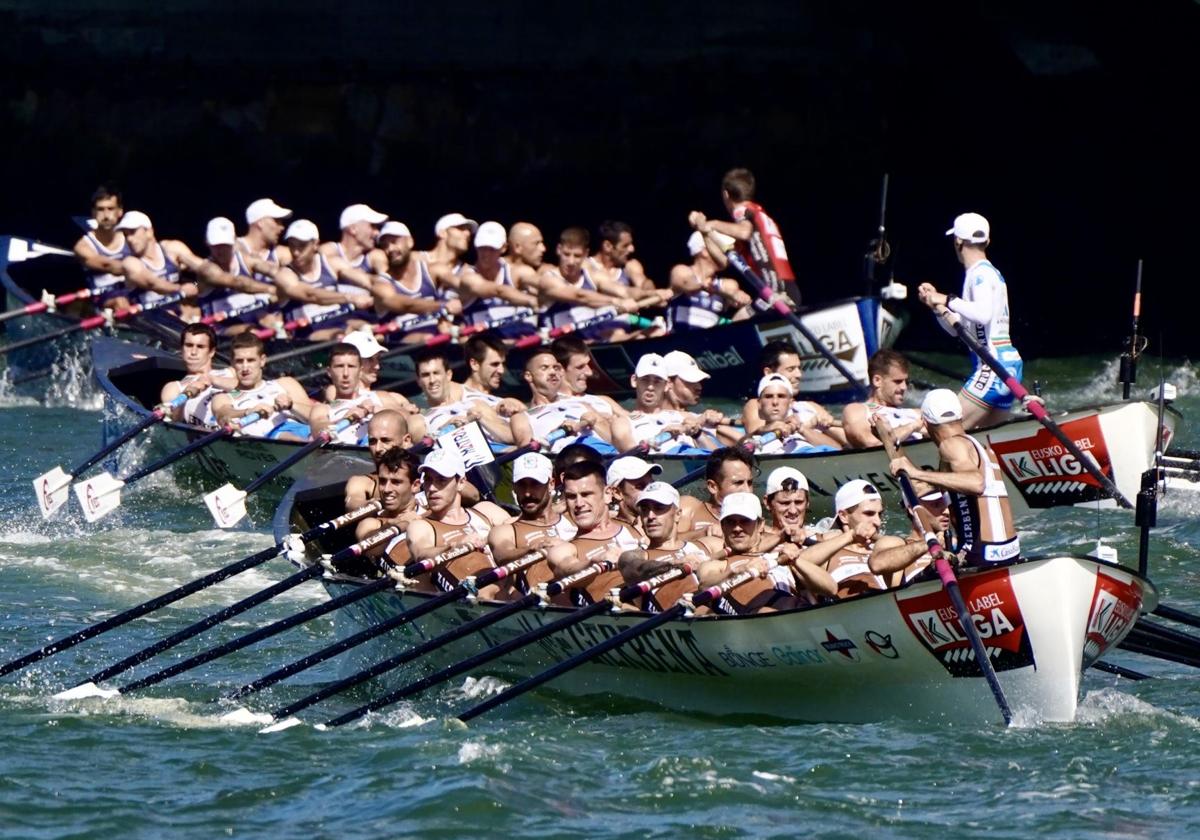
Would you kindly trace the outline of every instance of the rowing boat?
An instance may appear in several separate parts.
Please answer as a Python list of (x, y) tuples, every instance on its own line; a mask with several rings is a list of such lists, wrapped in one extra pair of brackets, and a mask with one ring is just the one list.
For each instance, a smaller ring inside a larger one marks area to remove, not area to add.
[[(945, 591), (936, 580), (821, 606), (748, 616), (685, 617), (668, 623), (554, 681), (550, 688), (568, 695), (626, 698), (674, 711), (808, 721), (869, 722), (883, 719), (947, 717), (959, 722), (997, 722), (1001, 716)], [(1080, 555), (1052, 555), (959, 574), (962, 591), (1018, 721), (1072, 721), (1077, 707), (1083, 671), (1124, 638), (1140, 615), (1158, 605), (1155, 587), (1133, 570)], [(605, 613), (497, 661), (488, 672), (505, 679), (523, 678), (564, 660), (648, 618), (644, 612)], [(331, 473), (355, 465), (330, 462), (320, 475), (297, 481), (277, 510), (274, 525), (277, 539), (341, 512), (343, 479), (331, 482)], [(432, 596), (386, 589), (339, 611), (340, 630), (359, 631), (418, 605)], [(523, 610), (478, 634), (472, 645), (492, 647), (560, 618), (569, 608), (546, 606)], [(497, 603), (464, 601), (426, 615), (408, 627), (409, 638), (428, 638), (499, 608)], [(343, 667), (354, 668), (396, 652), (401, 642), (394, 635)], [(364, 585), (366, 581), (343, 575), (324, 579), (332, 598)], [(305, 563), (341, 545), (326, 543), (312, 546)], [(455, 659), (473, 652), (454, 648)]]
[[(1113, 506), (1100, 485), (1035, 419), (1016, 417), (1010, 421), (974, 432), (998, 453), (1015, 516), (1044, 508), (1068, 505)], [(1111, 478), (1125, 497), (1131, 500), (1138, 491), (1142, 473), (1152, 465), (1158, 424), (1157, 408), (1149, 402), (1133, 401), (1069, 410), (1053, 416), (1064, 431)], [(93, 342), (93, 367), (104, 397), (104, 443), (146, 417), (157, 401), (162, 385), (184, 375), (178, 358), (163, 350), (100, 337)], [(757, 484), (760, 491), (769, 472), (779, 466), (796, 466), (810, 482), (810, 516), (829, 516), (837, 486), (859, 477), (879, 486), (887, 502), (899, 503), (898, 485), (887, 469), (887, 459), (881, 447), (836, 452), (763, 456)], [(252, 438), (240, 438), (220, 443), (201, 454), (197, 462), (202, 470), (219, 482), (247, 483), (290, 455), (299, 444)], [(203, 432), (185, 424), (166, 423), (155, 435), (156, 446), (178, 448)], [(703, 463), (687, 456), (652, 455), (647, 458), (663, 466), (663, 479), (671, 482)], [(936, 466), (937, 456), (933, 444), (927, 441), (906, 446), (908, 457), (921, 466)], [(1182, 416), (1170, 406), (1163, 415), (1165, 450)], [(286, 482), (282, 477), (267, 494), (277, 499)], [(703, 497), (702, 480), (683, 489)], [(334, 445), (329, 449), (354, 451), (365, 459), (365, 449)], [(286, 475), (294, 478), (303, 471), (299, 468)], [(502, 491), (507, 485), (507, 476), (498, 482)]]

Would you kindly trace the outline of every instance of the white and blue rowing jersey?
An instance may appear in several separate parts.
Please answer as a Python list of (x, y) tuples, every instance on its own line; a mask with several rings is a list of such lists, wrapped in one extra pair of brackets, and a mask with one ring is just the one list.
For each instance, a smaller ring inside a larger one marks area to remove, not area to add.
[[(560, 301), (552, 304), (545, 309), (541, 316), (541, 327), (555, 329), (578, 323), (593, 318), (598, 314), (598, 310), (581, 304)], [(567, 281), (559, 275), (565, 282), (585, 291), (597, 292), (598, 289), (586, 269), (581, 269), (580, 277), (574, 282)]]
[(975, 263), (966, 270), (961, 298), (950, 300), (949, 308), (963, 318), (978, 341), (994, 352), (1002, 347), (1011, 346), (1010, 327), (1010, 315), (1007, 286), (1002, 274), (986, 259)]
[[(156, 242), (155, 247), (158, 253), (158, 259), (152, 262), (144, 256), (139, 259), (146, 268), (157, 277), (178, 285), (180, 278), (180, 267), (170, 259), (162, 245)], [(132, 302), (144, 305), (152, 304), (163, 299), (165, 295), (150, 289), (141, 289), (126, 283), (127, 295)]]
[[(680, 330), (707, 329), (717, 325), (727, 308), (724, 298), (703, 288), (699, 291), (691, 294), (677, 296), (670, 302), (667, 312), (667, 325), (671, 331)], [(703, 286), (704, 282), (693, 269), (694, 276)]]
[[(323, 255), (317, 253), (314, 266), (306, 273), (302, 273), (293, 264), (292, 268), (299, 280), (309, 286), (338, 291), (337, 277)], [(336, 311), (342, 308), (343, 304), (331, 304), (325, 305), (309, 303), (290, 305), (285, 312), (285, 318), (289, 321), (301, 318), (312, 319), (328, 313)]]
[[(125, 279), (122, 275), (85, 269), (86, 282), (93, 293), (93, 299), (98, 304), (126, 294)], [(133, 254), (125, 238), (121, 234), (121, 246), (117, 248), (108, 248), (101, 244), (92, 231), (84, 233), (84, 237), (100, 256), (120, 261)]]
[[(522, 308), (497, 296), (488, 298), (473, 298), (463, 309), (462, 321), (468, 325), (487, 325), (503, 319), (508, 319), (516, 316)], [(535, 317), (531, 314), (528, 318), (505, 325), (495, 332), (502, 337), (517, 337), (530, 334), (536, 329)], [(515, 288), (508, 263), (502, 261), (500, 272), (495, 282), (500, 285)]]
[[(425, 259), (415, 258), (417, 269), (417, 280), (415, 288), (409, 287), (399, 280), (389, 275), (379, 275), (388, 281), (397, 294), (412, 299), (434, 300), (443, 302), (447, 299), (434, 282)], [(400, 330), (406, 334), (423, 335), (431, 335), (438, 332), (437, 322), (428, 314), (416, 313), (405, 313), (390, 318), (390, 322), (400, 326)], [(377, 303), (375, 310), (379, 320), (386, 321), (394, 313)]]

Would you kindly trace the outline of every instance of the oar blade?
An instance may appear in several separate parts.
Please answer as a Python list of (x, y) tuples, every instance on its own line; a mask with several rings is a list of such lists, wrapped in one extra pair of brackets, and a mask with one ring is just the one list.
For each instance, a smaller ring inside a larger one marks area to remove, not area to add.
[(227, 483), (216, 490), (205, 495), (204, 500), (218, 528), (226, 529), (234, 527), (247, 515), (246, 504), (247, 494), (231, 484)]
[(74, 486), (74, 490), (87, 522), (94, 523), (107, 515), (121, 505), (120, 489), (126, 484), (105, 471), (95, 476)]
[(71, 483), (74, 478), (57, 465), (55, 468), (34, 479), (32, 483), (43, 518), (48, 520), (69, 500)]
[(76, 700), (97, 697), (107, 699), (118, 696), (120, 692), (115, 689), (103, 689), (90, 681), (60, 692), (52, 696), (56, 700)]

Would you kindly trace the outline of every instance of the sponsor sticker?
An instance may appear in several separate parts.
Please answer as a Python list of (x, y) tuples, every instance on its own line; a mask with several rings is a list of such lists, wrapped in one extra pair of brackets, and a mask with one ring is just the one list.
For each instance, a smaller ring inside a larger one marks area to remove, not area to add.
[[(802, 322), (834, 356), (838, 358), (859, 381), (866, 381), (867, 355), (863, 329), (858, 309), (852, 302), (800, 316)], [(763, 344), (779, 337), (789, 341), (798, 349), (804, 374), (800, 387), (801, 394), (825, 391), (846, 386), (845, 380), (823, 355), (814, 347), (791, 324), (783, 323), (758, 328)]]
[(1082, 668), (1086, 669), (1116, 643), (1122, 639), (1137, 620), (1142, 602), (1141, 588), (1132, 577), (1097, 567), (1096, 585), (1090, 607), (1085, 633), (1082, 661)]
[[(998, 457), (1002, 471), (1019, 490), (1031, 508), (1040, 508), (1091, 501), (1108, 497), (1104, 488), (1049, 430), (1039, 428), (1028, 436), (1006, 441), (988, 436), (988, 443)], [(1083, 454), (1091, 459), (1104, 475), (1112, 477), (1112, 465), (1097, 414), (1060, 424), (1063, 431), (1078, 447)]]
[(836, 624), (826, 626), (819, 629), (813, 628), (809, 631), (818, 644), (825, 652), (827, 660), (843, 663), (857, 663), (861, 661), (861, 651), (842, 625)]
[[(996, 671), (1010, 670), (1036, 664), (1018, 602), (1013, 591), (1008, 568), (960, 578), (960, 588), (972, 622), (977, 629)], [(981, 677), (982, 672), (958, 614), (945, 590), (940, 589), (926, 594), (906, 597), (901, 593), (896, 593), (897, 605), (908, 627), (921, 644), (940, 661), (952, 677)]]

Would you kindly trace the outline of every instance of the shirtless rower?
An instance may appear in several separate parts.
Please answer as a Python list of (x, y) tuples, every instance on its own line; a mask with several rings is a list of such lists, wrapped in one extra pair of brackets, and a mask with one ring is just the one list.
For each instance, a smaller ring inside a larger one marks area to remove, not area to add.
[[(236, 246), (235, 226), (229, 218), (216, 217), (207, 222), (205, 239), (209, 252), (208, 259), (224, 273), (200, 284), (198, 301), (202, 316), (220, 316), (258, 303), (262, 305), (240, 323), (229, 324), (224, 331), (231, 335), (250, 328), (248, 323), (257, 322), (265, 313), (266, 307), (275, 301), (275, 289), (272, 283), (263, 281), (275, 276), (280, 267), (275, 263), (239, 252)], [(224, 283), (225, 276), (232, 280), (231, 286)]]
[(900, 353), (884, 347), (872, 355), (868, 364), (869, 391), (865, 401), (847, 404), (843, 409), (842, 422), (848, 445), (855, 448), (879, 446), (881, 442), (874, 432), (873, 424), (877, 419), (885, 423), (899, 442), (923, 438), (926, 433), (919, 409), (902, 407), (909, 385), (909, 363)]
[[(475, 264), (464, 274), (460, 291), (464, 299), (463, 322), (468, 325), (485, 325), (514, 317), (522, 307), (530, 309), (529, 318), (497, 328), (496, 333), (505, 338), (515, 338), (536, 332), (536, 310), (538, 302), (536, 296), (517, 287), (510, 264), (501, 257), (507, 244), (507, 233), (499, 222), (487, 221), (480, 225), (474, 236), (474, 242), (477, 258)], [(471, 275), (495, 285), (498, 295), (484, 297), (476, 291), (484, 288)]]
[[(803, 374), (799, 354), (794, 345), (785, 339), (777, 339), (766, 343), (760, 356), (760, 364), (763, 376), (778, 374), (786, 379), (792, 393), (791, 406), (787, 415), (801, 425), (806, 425), (820, 434), (805, 434), (806, 439), (815, 445), (844, 445), (844, 437), (839, 429), (835, 428), (836, 420), (824, 407), (812, 401), (798, 399)], [(755, 397), (746, 402), (743, 411), (743, 424), (747, 434), (754, 435), (763, 431), (766, 423), (759, 410), (759, 399)]]
[[(588, 256), (589, 235), (584, 228), (572, 227), (563, 231), (556, 249), (558, 265), (545, 267), (537, 276), (539, 302), (542, 308), (540, 324), (543, 328), (555, 329), (578, 323), (596, 317), (600, 310), (613, 306), (618, 313), (634, 313), (640, 308), (629, 289), (617, 286), (617, 294), (602, 293), (600, 289), (601, 283), (591, 276), (585, 266)], [(583, 339), (616, 341), (628, 338), (630, 333), (615, 320), (590, 326), (578, 333)], [(609, 281), (602, 281), (607, 287), (613, 288)]]
[[(479, 502), (469, 509), (463, 506), (461, 491), (466, 482), (464, 465), (457, 451), (451, 448), (436, 448), (427, 455), (418, 470), (428, 509), (426, 516), (409, 523), (407, 534), (408, 558), (414, 561), (432, 559), (449, 548), (466, 544), (475, 549), (466, 555), (439, 566), (429, 575), (428, 582), (419, 581), (415, 589), (427, 591), (449, 591), (464, 579), (494, 565), (486, 552), (487, 536), (492, 528), (510, 518), (497, 504), (485, 501)], [(498, 591), (498, 586), (494, 584), (479, 591), (480, 598), (492, 598)]]
[(120, 192), (108, 185), (101, 185), (92, 193), (90, 208), (91, 229), (84, 233), (76, 243), (73, 250), (84, 270), (95, 307), (100, 308), (111, 298), (123, 295), (125, 270), (123, 260), (133, 254), (126, 242), (124, 233), (116, 227), (123, 214), (122, 196)]
[(525, 404), (515, 398), (498, 396), (496, 392), (502, 385), (508, 348), (498, 339), (488, 334), (478, 334), (470, 337), (464, 345), (464, 356), (468, 369), (468, 375), (462, 384), (464, 396), (470, 399), (479, 399), (494, 407), (501, 416), (508, 418), (526, 409)]
[[(717, 325), (721, 319), (743, 320), (752, 316), (751, 299), (734, 278), (720, 278), (717, 263), (706, 248), (704, 235), (695, 230), (686, 243), (692, 260), (690, 264), (675, 265), (670, 271), (670, 289), (674, 296), (668, 303), (667, 318), (668, 327), (672, 332), (707, 329)], [(709, 236), (722, 236), (714, 233)]]
[[(352, 420), (352, 425), (339, 431), (333, 438), (334, 442), (350, 445), (363, 445), (367, 443), (369, 418), (379, 411), (387, 409), (407, 415), (411, 404), (404, 396), (390, 392), (374, 390), (363, 386), (361, 374), (362, 358), (358, 347), (351, 343), (341, 341), (329, 350), (328, 371), (333, 394), (327, 403), (313, 405), (310, 417), (311, 430), (314, 437), (342, 419)], [(423, 432), (423, 428), (416, 428), (415, 432), (419, 437)]]
[[(512, 487), (514, 500), (519, 510), (518, 517), (494, 526), (488, 534), (488, 545), (495, 563), (504, 564), (513, 561), (533, 550), (546, 550), (574, 536), (575, 528), (571, 521), (553, 506), (553, 466), (550, 460), (539, 453), (526, 453), (514, 462)], [(501, 597), (529, 594), (538, 584), (551, 580), (549, 566), (542, 562), (515, 574), (501, 588)]]
[(891, 461), (890, 470), (894, 476), (905, 469), (919, 494), (927, 492), (930, 487), (949, 492), (958, 549), (967, 564), (983, 566), (1017, 560), (1020, 555), (1020, 544), (998, 459), (993, 450), (965, 432), (963, 407), (957, 395), (948, 389), (936, 389), (926, 394), (921, 411), (932, 441), (937, 445), (940, 461), (938, 470), (919, 469), (903, 454)]
[[(195, 255), (186, 244), (178, 240), (157, 240), (150, 217), (139, 211), (129, 211), (124, 214), (114, 228), (124, 233), (126, 244), (131, 254), (122, 259), (125, 281), (123, 292), (107, 298), (103, 306), (114, 309), (125, 309), (134, 303), (151, 304), (177, 292), (187, 298), (194, 298), (199, 290), (196, 283), (180, 283), (180, 271), (186, 270), (206, 279), (214, 278), (224, 273), (219, 268)], [(182, 304), (180, 309), (182, 313), (195, 312), (195, 307)]]
[(589, 259), (589, 266), (594, 276), (640, 293), (658, 295), (662, 303), (671, 297), (670, 290), (658, 290), (647, 276), (643, 265), (634, 257), (635, 249), (632, 228), (625, 222), (605, 219), (598, 227), (599, 248)]
[(764, 498), (772, 520), (772, 531), (778, 534), (783, 542), (789, 542), (802, 547), (812, 544), (824, 538), (824, 532), (805, 524), (809, 505), (809, 485), (805, 474), (792, 467), (785, 466), (774, 469), (767, 478)]
[[(883, 577), (892, 589), (913, 580), (928, 568), (932, 562), (925, 539), (914, 525), (909, 534), (903, 538), (890, 535), (881, 535), (876, 541), (868, 562), (871, 572)], [(952, 527), (948, 495), (941, 491), (932, 491), (920, 497), (917, 513), (927, 531), (938, 535), (940, 541), (945, 544), (944, 534)], [(949, 548), (945, 552), (949, 557)]]
[(184, 405), (172, 408), (172, 420), (199, 426), (210, 427), (217, 425), (211, 404), (216, 394), (236, 388), (237, 381), (232, 370), (228, 368), (215, 372), (212, 363), (215, 356), (217, 341), (215, 332), (211, 326), (199, 323), (187, 324), (180, 333), (180, 355), (187, 373), (182, 379), (166, 383), (161, 390), (160, 398), (163, 403), (169, 403), (181, 393), (187, 393), (188, 399)]
[(286, 376), (270, 380), (262, 378), (267, 356), (262, 341), (252, 333), (244, 333), (234, 337), (231, 343), (231, 359), (237, 386), (233, 391), (216, 395), (211, 403), (218, 425), (226, 425), (237, 419), (255, 413), (260, 415), (259, 419), (241, 428), (239, 434), (281, 440), (304, 441), (309, 439), (310, 431), (307, 424), (313, 405), (302, 385), (292, 377)]
[(639, 528), (638, 497), (655, 479), (662, 471), (660, 464), (653, 464), (635, 456), (623, 456), (612, 461), (606, 472), (606, 483), (614, 504), (613, 519), (635, 529)]
[[(400, 447), (393, 447), (383, 452), (376, 463), (377, 498), (383, 507), (375, 516), (364, 518), (356, 526), (356, 539), (361, 540), (381, 529), (394, 525), (406, 530), (413, 521), (426, 513), (420, 506), (416, 498), (420, 461), (416, 455)], [(381, 554), (387, 551), (386, 545), (374, 553)]]
[(360, 272), (353, 275), (353, 279), (346, 277), (347, 281), (370, 291), (370, 281), (362, 285), (362, 275), (369, 276), (384, 269), (385, 257), (375, 248), (381, 225), (387, 221), (388, 217), (365, 204), (354, 204), (344, 208), (339, 217), (340, 237), (338, 241), (321, 243), (320, 254), (332, 262), (343, 264)]
[(775, 436), (770, 440), (764, 440), (758, 451), (763, 454), (803, 453), (840, 450), (840, 445), (819, 426), (819, 416), (816, 412), (808, 413), (797, 409), (792, 388), (787, 378), (781, 374), (772, 373), (764, 376), (759, 381), (755, 403), (758, 418), (762, 423), (755, 434), (761, 436), (769, 434)]
[(614, 418), (612, 425), (612, 441), (617, 450), (626, 451), (643, 442), (649, 447), (649, 451), (688, 454), (712, 450), (719, 443), (713, 434), (702, 435), (704, 429), (702, 416), (664, 407), (664, 400), (668, 379), (663, 357), (654, 353), (645, 353), (639, 358), (631, 381), (635, 389), (635, 407), (628, 415)]
[(862, 479), (854, 479), (842, 485), (834, 496), (836, 522), (841, 531), (806, 549), (802, 556), (807, 560), (826, 569), (837, 583), (837, 596), (842, 598), (888, 588), (888, 582), (869, 568), (869, 561), (875, 542), (882, 529), (882, 497), (875, 486)]
[[(953, 335), (956, 331), (944, 320), (949, 311), (964, 320), (964, 325), (980, 345), (987, 349), (1016, 380), (1022, 380), (1023, 362), (1010, 337), (1010, 315), (1007, 284), (1003, 276), (987, 258), (986, 249), (990, 242), (990, 226), (987, 219), (976, 213), (964, 213), (955, 218), (952, 228), (945, 232), (951, 238), (958, 261), (965, 267), (965, 273), (961, 296), (941, 293), (930, 283), (922, 283), (918, 290), (919, 298), (937, 314), (944, 329)], [(963, 427), (969, 429), (1001, 422), (1007, 418), (1015, 397), (998, 375), (981, 359), (972, 354), (974, 370), (961, 387), (958, 395), (964, 404)]]
[[(287, 320), (321, 318), (349, 305), (362, 309), (370, 309), (374, 302), (368, 293), (361, 290), (349, 291), (338, 286), (338, 278), (345, 265), (336, 257), (329, 259), (319, 252), (320, 234), (315, 224), (308, 219), (299, 219), (290, 224), (285, 233), (285, 241), (292, 255), (292, 262), (276, 274), (275, 282), (279, 290), (290, 302), (284, 313)], [(348, 315), (341, 315), (322, 322), (306, 333), (306, 337), (313, 341), (321, 341), (333, 338), (346, 330), (363, 325), (361, 320), (347, 320)]]
[(804, 559), (802, 550), (790, 543), (780, 543), (770, 548), (785, 565), (772, 565), (767, 555), (768, 545), (774, 544), (765, 526), (761, 504), (753, 493), (737, 492), (725, 496), (720, 509), (720, 537), (705, 537), (700, 542), (714, 559), (701, 565), (698, 575), (701, 586), (711, 586), (743, 571), (756, 571), (757, 577), (733, 589), (711, 606), (712, 613), (742, 615), (791, 608), (820, 597), (833, 595), (838, 588), (827, 571)]
[(752, 454), (742, 446), (717, 448), (708, 458), (705, 470), (705, 485), (711, 500), (706, 502), (692, 496), (683, 496), (681, 503), (682, 517), (680, 527), (685, 536), (692, 538), (719, 531), (720, 507), (726, 495), (737, 492), (752, 492), (754, 477), (758, 470), (757, 462)]
[(531, 397), (526, 415), (529, 420), (532, 438), (544, 442), (555, 429), (563, 428), (569, 435), (555, 442), (551, 451), (556, 452), (579, 440), (605, 453), (616, 452), (611, 443), (611, 418), (601, 413), (593, 403), (579, 397), (563, 395), (562, 390), (562, 366), (553, 352), (545, 347), (535, 349), (525, 361), (524, 379), (531, 389)]
[(640, 529), (646, 539), (645, 549), (629, 549), (620, 556), (619, 565), (623, 583), (628, 584), (638, 582), (667, 571), (672, 567), (688, 563), (694, 568), (692, 572), (649, 592), (643, 598), (639, 608), (651, 612), (659, 612), (674, 605), (685, 594), (696, 591), (700, 586), (695, 570), (710, 557), (708, 552), (701, 544), (681, 539), (678, 529), (680, 494), (672, 485), (657, 480), (645, 486), (638, 494), (635, 505)]
[[(355, 510), (364, 505), (370, 500), (379, 498), (378, 466), (385, 453), (394, 448), (406, 449), (412, 446), (412, 440), (405, 416), (399, 412), (386, 409), (376, 412), (367, 423), (367, 449), (376, 468), (375, 473), (353, 476), (348, 479), (345, 488), (345, 506), (347, 511)], [(413, 466), (411, 479), (417, 479), (416, 465)]]
[(468, 393), (463, 385), (452, 381), (450, 368), (444, 348), (436, 346), (424, 349), (416, 357), (417, 383), (425, 397), (427, 407), (422, 416), (430, 437), (440, 437), (455, 428), (476, 420), (488, 439), (498, 444), (524, 446), (530, 442), (532, 433), (529, 420), (523, 412), (517, 412), (506, 418), (484, 398)]

